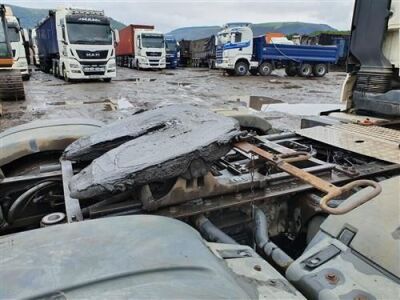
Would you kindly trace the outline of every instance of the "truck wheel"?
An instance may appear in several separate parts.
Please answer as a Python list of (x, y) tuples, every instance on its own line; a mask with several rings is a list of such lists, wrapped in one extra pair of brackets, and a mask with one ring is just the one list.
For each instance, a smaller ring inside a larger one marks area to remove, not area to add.
[(242, 61), (238, 62), (237, 62), (235, 66), (235, 75), (240, 76), (244, 76), (248, 73), (249, 69), (249, 67), (247, 63)]
[(257, 76), (258, 74), (258, 69), (250, 69), (249, 71), (252, 76)]
[(70, 82), (70, 80), (67, 74), (67, 72), (64, 66), (63, 69), (63, 77), (65, 82)]
[(22, 75), (22, 80), (25, 81), (29, 81), (30, 79), (30, 74), (25, 74), (27, 75)]
[(285, 72), (287, 76), (292, 77), (296, 76), (297, 72), (297, 70), (295, 66), (288, 66), (285, 68)]
[(313, 73), (315, 77), (323, 77), (327, 74), (328, 70), (328, 66), (325, 64), (316, 64), (313, 68)]
[(298, 71), (298, 75), (302, 77), (310, 77), (312, 75), (313, 69), (311, 64), (306, 64), (308, 63), (301, 65)]
[(273, 65), (271, 63), (267, 62), (264, 62), (259, 66), (258, 70), (261, 76), (268, 76), (272, 73), (273, 69)]
[(104, 78), (104, 80), (103, 78), (104, 82), (108, 83), (111, 82), (112, 78)]

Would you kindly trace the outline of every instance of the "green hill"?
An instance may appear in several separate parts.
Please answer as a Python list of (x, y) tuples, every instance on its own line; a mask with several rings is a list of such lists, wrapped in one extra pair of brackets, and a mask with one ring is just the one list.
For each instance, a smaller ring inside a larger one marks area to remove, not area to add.
[[(328, 25), (324, 24), (320, 24), (297, 22), (272, 22), (270, 23), (265, 23), (253, 24), (251, 25), (254, 35), (256, 36), (265, 34), (267, 32), (280, 32), (287, 35), (295, 34), (311, 34), (318, 31), (336, 31), (336, 29)], [(169, 34), (173, 35), (178, 40), (184, 39), (189, 40), (193, 40), (198, 39), (205, 38), (217, 33), (222, 28), (219, 26), (201, 26), (199, 27), (189, 27), (181, 28), (171, 31)]]
[[(43, 19), (48, 15), (49, 9), (41, 9), (27, 8), (13, 5), (9, 5), (5, 4), (11, 7), (15, 16), (17, 16), (20, 20), (22, 27), (27, 28), (33, 28)], [(120, 29), (126, 26), (126, 25), (111, 18), (111, 23), (112, 27), (116, 29)]]

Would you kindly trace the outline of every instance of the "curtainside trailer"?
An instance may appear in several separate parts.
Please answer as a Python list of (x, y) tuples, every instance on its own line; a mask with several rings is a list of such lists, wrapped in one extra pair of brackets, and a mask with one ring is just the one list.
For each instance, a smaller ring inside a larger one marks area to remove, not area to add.
[(209, 36), (211, 37), (191, 41), (190, 46), (191, 59), (191, 63), (192, 67), (204, 67), (215, 68), (215, 35)]

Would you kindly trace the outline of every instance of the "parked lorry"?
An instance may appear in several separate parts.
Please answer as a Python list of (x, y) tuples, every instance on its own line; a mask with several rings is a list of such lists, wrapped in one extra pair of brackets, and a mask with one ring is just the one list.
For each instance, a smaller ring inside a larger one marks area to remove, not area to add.
[(48, 17), (40, 23), (36, 29), (39, 52), (39, 56), (40, 68), (46, 73), (52, 72), (55, 77), (62, 76), (65, 81), (75, 80), (102, 79), (109, 83), (116, 75), (116, 68), (114, 44), (118, 42), (118, 34), (113, 31), (110, 26), (110, 19), (105, 16), (103, 11), (83, 9), (67, 8), (61, 8), (61, 9), (49, 11)]
[(179, 44), (173, 36), (165, 36), (166, 59), (166, 67), (172, 69), (174, 69), (178, 67), (178, 65), (180, 57), (180, 53)]
[(190, 66), (191, 62), (191, 48), (190, 46), (191, 42), (192, 41), (183, 39), (179, 41), (180, 55), (179, 65), (183, 67), (186, 67)]
[(190, 41), (191, 64), (192, 67), (204, 67), (215, 68), (216, 51), (215, 50), (215, 35), (210, 36), (210, 37), (197, 40)]
[(250, 25), (241, 23), (237, 24), (226, 24), (222, 31), (218, 33), (216, 54), (217, 62), (217, 68), (223, 69), (230, 75), (245, 76), (249, 71), (253, 75), (259, 74), (263, 76), (270, 75), (274, 69), (285, 68), (288, 77), (297, 75), (307, 77), (313, 75), (317, 77), (323, 77), (328, 71), (329, 64), (336, 63), (338, 59), (338, 51), (336, 46), (316, 46), (298, 45), (287, 43), (283, 43), (267, 42), (266, 36), (254, 37)]
[(26, 48), (29, 42), (28, 34), (26, 29), (23, 29), (20, 25), (19, 19), (14, 15), (12, 10), (9, 6), (5, 7), (9, 42), (10, 40), (13, 56), (13, 63), (12, 68), (21, 72), (22, 78), (24, 80), (30, 80), (30, 74), (28, 65), (28, 61), (26, 53)]
[(150, 25), (132, 25), (132, 24), (119, 31), (120, 41), (116, 48), (117, 62), (118, 66), (141, 69), (166, 69), (166, 58), (165, 39), (163, 34), (154, 30), (154, 26)]
[(35, 28), (31, 30), (30, 39), (30, 47), (32, 51), (32, 55), (33, 57), (32, 61), (33, 65), (38, 66), (39, 66), (39, 50), (37, 40), (37, 32), (36, 28)]

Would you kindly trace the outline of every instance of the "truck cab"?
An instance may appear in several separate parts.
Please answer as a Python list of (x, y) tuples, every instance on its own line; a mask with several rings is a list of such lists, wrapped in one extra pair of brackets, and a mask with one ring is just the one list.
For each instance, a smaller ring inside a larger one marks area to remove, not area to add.
[(246, 75), (251, 68), (257, 67), (256, 63), (251, 61), (253, 52), (253, 33), (248, 23), (229, 23), (224, 26), (222, 31), (217, 34), (216, 44), (216, 68), (223, 69), (229, 74)]
[(136, 29), (134, 33), (135, 53), (133, 63), (133, 67), (140, 69), (166, 69), (166, 56), (165, 39), (164, 35), (160, 32), (155, 31), (151, 29)]
[(37, 30), (40, 55), (40, 64), (42, 69), (49, 73), (51, 69), (55, 76), (61, 76), (67, 81), (71, 80), (94, 79), (102, 79), (108, 82), (116, 76), (116, 68), (114, 44), (118, 42), (118, 35), (115, 34), (110, 25), (110, 19), (105, 16), (103, 11), (83, 9), (65, 8), (54, 11), (50, 11), (49, 17), (40, 24)]
[(26, 55), (25, 43), (29, 41), (27, 31), (21, 28), (19, 21), (17, 17), (13, 15), (11, 8), (6, 7), (6, 12), (7, 28), (9, 39), (11, 45), (13, 57), (13, 62), (12, 69), (19, 70), (21, 73), (23, 80), (29, 80), (30, 76), (28, 62)]
[(166, 36), (165, 38), (166, 58), (166, 67), (172, 69), (173, 69), (177, 68), (179, 59), (180, 59), (180, 55), (179, 44), (174, 37), (170, 36)]

